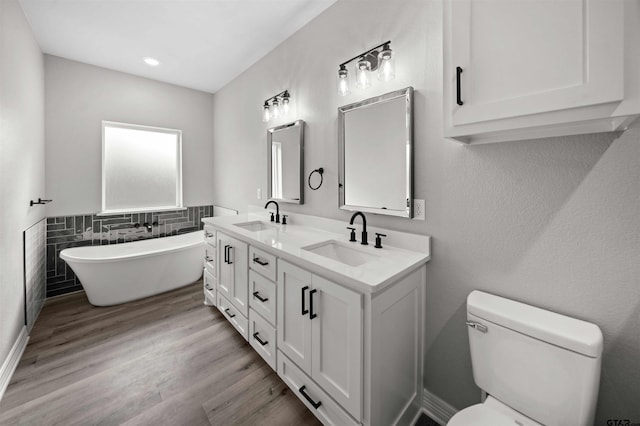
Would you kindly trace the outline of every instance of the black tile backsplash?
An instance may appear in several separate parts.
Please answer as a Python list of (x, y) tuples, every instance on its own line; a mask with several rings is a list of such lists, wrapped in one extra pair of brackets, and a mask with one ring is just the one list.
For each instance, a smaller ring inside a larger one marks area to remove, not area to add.
[[(66, 248), (93, 245), (115, 244), (153, 238), (157, 238), (191, 232), (203, 229), (202, 218), (213, 216), (213, 205), (189, 207), (184, 210), (110, 215), (106, 216), (86, 215), (51, 217), (46, 219), (46, 279), (47, 297), (82, 290), (82, 286), (73, 272), (59, 256), (60, 251)], [(151, 224), (157, 222), (150, 232), (142, 225), (146, 222)]]

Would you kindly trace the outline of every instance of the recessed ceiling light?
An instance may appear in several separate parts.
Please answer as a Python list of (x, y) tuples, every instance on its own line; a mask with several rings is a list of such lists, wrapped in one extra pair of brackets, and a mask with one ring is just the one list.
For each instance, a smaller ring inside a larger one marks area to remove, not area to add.
[(143, 60), (147, 65), (152, 66), (154, 67), (159, 65), (160, 63), (161, 62), (156, 59), (151, 57), (145, 57)]

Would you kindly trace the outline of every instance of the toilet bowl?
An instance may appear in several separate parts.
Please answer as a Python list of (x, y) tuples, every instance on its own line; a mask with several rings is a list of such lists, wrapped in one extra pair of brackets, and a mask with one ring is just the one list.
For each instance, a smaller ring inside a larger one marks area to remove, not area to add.
[(488, 396), (484, 402), (465, 408), (452, 417), (447, 426), (465, 426), (469, 425), (492, 426), (554, 426), (558, 425), (589, 426), (593, 424), (599, 384), (603, 338), (600, 329), (596, 325), (535, 307), (479, 291), (474, 291), (467, 297), (467, 321), (474, 381)]

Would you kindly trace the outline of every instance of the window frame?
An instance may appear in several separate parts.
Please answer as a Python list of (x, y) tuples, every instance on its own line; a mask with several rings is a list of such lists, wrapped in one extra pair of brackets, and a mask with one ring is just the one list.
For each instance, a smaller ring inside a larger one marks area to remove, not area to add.
[[(183, 177), (182, 154), (182, 131), (177, 129), (166, 128), (103, 120), (102, 123), (102, 138), (101, 161), (102, 165), (101, 178), (101, 211), (98, 216), (128, 213), (186, 210), (183, 203)], [(106, 202), (106, 163), (105, 150), (106, 146), (105, 131), (107, 127), (136, 130), (149, 131), (176, 135), (177, 142), (176, 155), (176, 201), (175, 206), (169, 206), (141, 207), (122, 209), (107, 209)]]

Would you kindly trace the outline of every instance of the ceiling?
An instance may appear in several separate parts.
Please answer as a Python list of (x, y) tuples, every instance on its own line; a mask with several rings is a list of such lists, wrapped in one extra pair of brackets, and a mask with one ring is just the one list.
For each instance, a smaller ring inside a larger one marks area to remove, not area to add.
[[(19, 0), (43, 52), (77, 61), (212, 93), (224, 86), (337, 0)], [(161, 61), (158, 67), (150, 67), (143, 62), (144, 57), (152, 57)]]

